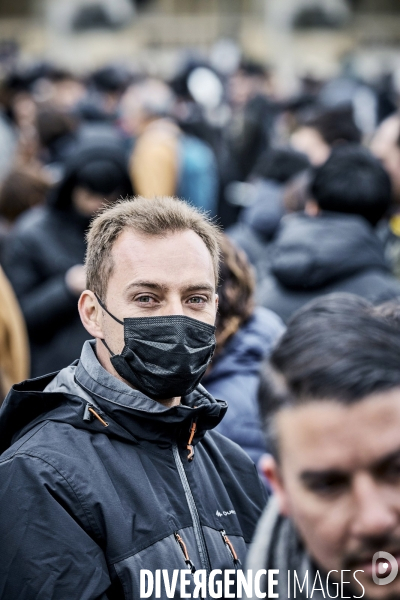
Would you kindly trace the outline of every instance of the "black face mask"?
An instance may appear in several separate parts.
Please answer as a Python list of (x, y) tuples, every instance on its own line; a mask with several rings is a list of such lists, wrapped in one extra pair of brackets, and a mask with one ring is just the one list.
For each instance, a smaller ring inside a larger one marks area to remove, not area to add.
[(111, 362), (117, 373), (134, 387), (153, 399), (160, 400), (183, 396), (191, 393), (198, 384), (212, 358), (215, 348), (215, 327), (193, 318), (179, 315), (152, 317), (126, 318), (121, 321), (111, 314), (96, 295), (101, 307), (116, 321), (124, 326), (124, 336), (125, 346), (120, 354), (113, 354), (103, 338), (102, 341), (111, 355)]

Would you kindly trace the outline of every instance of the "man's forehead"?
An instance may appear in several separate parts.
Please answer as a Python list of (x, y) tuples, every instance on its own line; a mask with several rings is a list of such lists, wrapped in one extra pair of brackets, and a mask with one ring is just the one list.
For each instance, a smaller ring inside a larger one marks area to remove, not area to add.
[(332, 468), (339, 465), (354, 465), (378, 460), (379, 456), (392, 451), (400, 446), (400, 387), (373, 395), (364, 399), (348, 404), (334, 400), (311, 400), (300, 405), (283, 409), (276, 417), (276, 429), (282, 462), (286, 460), (298, 465), (304, 462), (323, 468), (329, 464)]
[(139, 281), (150, 281), (167, 285), (171, 282), (186, 282), (186, 285), (194, 285), (201, 282), (215, 283), (213, 262), (210, 252), (202, 239), (192, 230), (173, 232), (168, 232), (164, 235), (150, 235), (127, 228), (119, 235), (112, 248), (113, 276), (121, 277), (125, 280), (129, 280), (129, 284)]

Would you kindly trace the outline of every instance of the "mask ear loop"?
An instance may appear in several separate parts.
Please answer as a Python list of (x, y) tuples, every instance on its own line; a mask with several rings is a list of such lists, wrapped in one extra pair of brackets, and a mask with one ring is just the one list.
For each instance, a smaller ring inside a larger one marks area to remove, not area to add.
[[(94, 293), (94, 294), (99, 304), (104, 311), (118, 323), (124, 326), (124, 322), (115, 317), (106, 307), (104, 303), (103, 303), (95, 292)], [(109, 352), (112, 358), (115, 355), (110, 348), (106, 342), (104, 338), (100, 338), (106, 348)]]

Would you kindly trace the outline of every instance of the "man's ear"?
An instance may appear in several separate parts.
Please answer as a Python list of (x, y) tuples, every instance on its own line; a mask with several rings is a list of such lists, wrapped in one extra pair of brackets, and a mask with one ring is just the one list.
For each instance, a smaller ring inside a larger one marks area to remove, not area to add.
[(279, 509), (280, 513), (285, 516), (289, 516), (289, 507), (288, 498), (283, 483), (279, 465), (272, 455), (268, 454), (262, 455), (258, 464), (259, 468), (267, 479), (271, 486), (274, 494), (278, 501)]
[(95, 338), (104, 338), (104, 335), (102, 327), (102, 310), (93, 292), (89, 290), (84, 290), (81, 295), (78, 302), (78, 309), (82, 323), (86, 330)]

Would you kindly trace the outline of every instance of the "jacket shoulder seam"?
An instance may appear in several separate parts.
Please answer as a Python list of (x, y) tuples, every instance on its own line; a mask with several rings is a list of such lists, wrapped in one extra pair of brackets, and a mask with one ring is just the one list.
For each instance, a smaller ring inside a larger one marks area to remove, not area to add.
[[(47, 425), (49, 421), (45, 421), (42, 425), (33, 431), (30, 436), (25, 439), (15, 450), (11, 455), (5, 458), (0, 458), (0, 464), (11, 459), (17, 454), (18, 454), (21, 448), (38, 433), (41, 429)], [(18, 444), (19, 439), (14, 443)]]
[(0, 462), (12, 461), (17, 456), (25, 456), (31, 458), (37, 459), (48, 465), (50, 467), (63, 479), (79, 504), (86, 519), (88, 528), (93, 532), (98, 539), (102, 538), (101, 533), (98, 529), (94, 519), (92, 523), (91, 515), (90, 511), (86, 508), (85, 503), (80, 497), (72, 484), (64, 474), (53, 464), (46, 458), (32, 452), (26, 451), (20, 452), (16, 450), (15, 454)]

